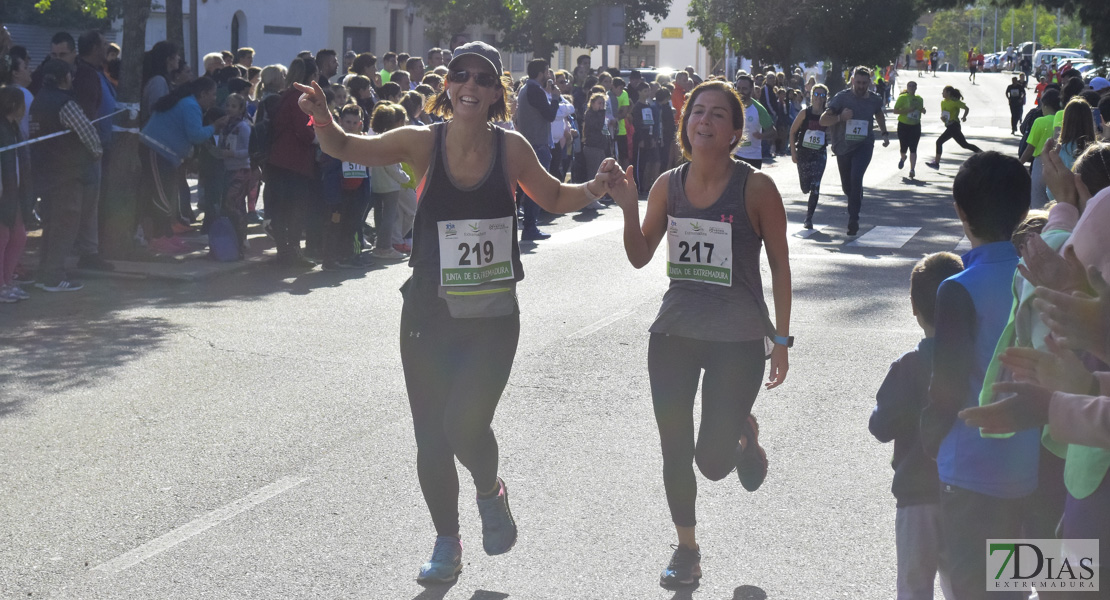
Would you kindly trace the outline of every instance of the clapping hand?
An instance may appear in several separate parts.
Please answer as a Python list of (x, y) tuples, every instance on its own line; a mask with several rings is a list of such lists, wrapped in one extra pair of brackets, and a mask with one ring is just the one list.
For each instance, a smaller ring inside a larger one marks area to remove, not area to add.
[(1067, 249), (1065, 257), (1052, 250), (1039, 234), (1030, 234), (1021, 248), (1021, 254), (1025, 264), (1019, 264), (1018, 269), (1021, 275), (1033, 285), (1067, 293), (1084, 289), (1086, 285), (1085, 269), (1076, 257), (1071, 246)]
[(1079, 174), (1074, 173), (1065, 166), (1059, 155), (1059, 149), (1054, 139), (1049, 139), (1045, 145), (1041, 157), (1042, 174), (1046, 186), (1050, 190), (1057, 201), (1075, 206), (1081, 210), (1092, 195), (1090, 191)]
[(1036, 289), (1034, 307), (1041, 312), (1042, 321), (1050, 328), (1061, 346), (1089, 352), (1104, 362), (1110, 362), (1110, 287), (1096, 268), (1090, 267), (1087, 271), (1087, 277), (1093, 296), (1080, 292), (1068, 294), (1042, 287)]
[(969, 408), (959, 412), (958, 416), (966, 422), (968, 426), (981, 428), (984, 434), (1004, 434), (1042, 426), (1048, 422), (1049, 406), (1053, 391), (1047, 388), (1026, 382), (1006, 382), (993, 384), (992, 390), (997, 393), (1012, 393), (1012, 396), (985, 406)]
[(1012, 373), (1015, 380), (1039, 385), (1053, 390), (1084, 395), (1091, 387), (1094, 382), (1094, 377), (1087, 369), (1073, 351), (1062, 346), (1050, 335), (1045, 338), (1048, 352), (1026, 347), (1010, 347), (999, 356), (1001, 361)]

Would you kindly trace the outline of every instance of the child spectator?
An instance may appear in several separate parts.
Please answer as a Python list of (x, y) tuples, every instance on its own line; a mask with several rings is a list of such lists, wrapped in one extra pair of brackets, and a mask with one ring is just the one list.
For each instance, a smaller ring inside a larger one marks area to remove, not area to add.
[(633, 125), (636, 162), (635, 171), (639, 194), (646, 194), (654, 183), (659, 174), (658, 148), (662, 145), (661, 111), (654, 97), (645, 90), (641, 95), (637, 103), (632, 107), (631, 114)]
[[(370, 181), (370, 169), (362, 165), (341, 161), (321, 152), (321, 170), (323, 181), (323, 192), (326, 214), (323, 265), (323, 270), (335, 270), (362, 266), (356, 253), (357, 235), (370, 201), (371, 188)], [(341, 109), (338, 119), (339, 125), (349, 134), (361, 134), (363, 129), (362, 109), (355, 104), (348, 104)]]
[(338, 113), (339, 109), (340, 109), (349, 103), (350, 97), (347, 87), (341, 83), (330, 84), (330, 88), (334, 96), (334, 104), (333, 111)]
[[(876, 396), (877, 402), (869, 421), (870, 432), (882, 443), (894, 441), (893, 468), (895, 472), (891, 489), (896, 499), (897, 598), (902, 599), (932, 598), (940, 548), (939, 484), (936, 463), (924, 453), (920, 442), (919, 423), (922, 409), (927, 402), (933, 361), (934, 339), (934, 312), (937, 290), (942, 281), (964, 269), (961, 260), (954, 254), (942, 252), (927, 256), (916, 264), (910, 278), (911, 308), (925, 336), (914, 350), (907, 352), (892, 364)], [(941, 570), (942, 587), (947, 588), (947, 575)]]
[[(26, 299), (30, 296), (14, 283), (15, 270), (26, 244), (26, 223), (31, 221), (34, 198), (31, 188), (29, 150), (24, 147), (0, 153), (0, 303), (11, 303)], [(2, 86), (0, 90), (0, 148), (23, 142), (20, 125), (27, 108), (22, 89), (15, 86)]]
[[(226, 113), (222, 108), (212, 107), (204, 114), (203, 125), (214, 127), (214, 136), (197, 145), (197, 168), (200, 197), (199, 206), (203, 209), (204, 218), (200, 233), (207, 234), (213, 221), (217, 218), (224, 200), (227, 184), (221, 145), (228, 121)], [(217, 119), (221, 119), (220, 125), (213, 125)]]
[[(398, 163), (372, 168), (371, 175), (372, 202), (375, 207), (375, 220), (376, 238), (373, 256), (377, 258), (400, 259), (404, 256), (392, 247), (393, 243), (392, 236), (397, 219), (398, 201), (402, 184), (408, 183), (409, 179)], [(399, 105), (392, 102), (382, 102), (375, 108), (371, 118), (371, 127), (375, 134), (380, 135), (404, 125), (406, 118), (405, 110)]]
[[(927, 454), (936, 457), (941, 485), (942, 570), (948, 573), (956, 598), (982, 597), (986, 567), (985, 540), (989, 538), (1021, 538), (1024, 501), (1036, 490), (1041, 431), (1030, 429), (1006, 438), (982, 437), (979, 430), (955, 419), (960, 409), (977, 406), (985, 373), (1007, 321), (1012, 303), (1010, 285), (1019, 259), (1010, 238), (1029, 210), (1030, 176), (1017, 159), (991, 151), (975, 154), (963, 164), (952, 184), (957, 213), (973, 248), (964, 257), (965, 270), (941, 283), (936, 299), (934, 368), (930, 386), (930, 402), (921, 416), (921, 441)], [(992, 598), (1022, 598), (1021, 592), (994, 592)]]
[(246, 114), (248, 100), (244, 95), (232, 94), (227, 99), (226, 110), (229, 120), (220, 137), (219, 156), (223, 159), (225, 190), (220, 213), (229, 219), (235, 229), (241, 256), (245, 254), (247, 247), (246, 235), (247, 227), (245, 200), (250, 189), (256, 183), (249, 156), (249, 143), (252, 130)]

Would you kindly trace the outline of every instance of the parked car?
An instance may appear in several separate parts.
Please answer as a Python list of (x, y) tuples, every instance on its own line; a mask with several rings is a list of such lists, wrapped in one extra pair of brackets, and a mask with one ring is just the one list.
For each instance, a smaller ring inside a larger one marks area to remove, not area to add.
[[(673, 79), (674, 74), (677, 70), (668, 68), (645, 67), (637, 69), (644, 81), (650, 82), (654, 81), (659, 74), (665, 74), (669, 76)], [(627, 82), (631, 74), (632, 69), (620, 69), (620, 77), (624, 79)]]
[(1050, 50), (1038, 50), (1033, 57), (1033, 64), (1034, 76), (1038, 77), (1048, 71), (1054, 61), (1060, 63), (1064, 62), (1068, 59), (1079, 59), (1083, 58), (1078, 53), (1066, 50), (1061, 50), (1054, 49)]

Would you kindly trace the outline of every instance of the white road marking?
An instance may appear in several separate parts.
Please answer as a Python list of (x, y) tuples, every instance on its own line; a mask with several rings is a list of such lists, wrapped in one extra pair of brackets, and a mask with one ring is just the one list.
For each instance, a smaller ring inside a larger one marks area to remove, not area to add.
[(628, 308), (609, 315), (569, 335), (568, 338), (573, 339), (578, 339), (586, 337), (599, 330), (621, 319), (634, 313), (634, 308)]
[(543, 246), (569, 244), (608, 233), (612, 231), (623, 229), (624, 223), (623, 218), (616, 220), (601, 220), (595, 221), (578, 226), (566, 231), (555, 232), (550, 239), (542, 242), (538, 245)]
[(788, 228), (788, 235), (796, 238), (807, 239), (829, 225), (817, 224), (813, 225), (813, 229), (805, 229), (802, 224), (789, 223)]
[(846, 244), (846, 246), (870, 248), (878, 248), (895, 249), (900, 248), (908, 242), (921, 228), (915, 227), (877, 226), (855, 240)]
[(971, 250), (971, 244), (969, 239), (965, 235), (958, 244), (953, 250), (954, 253), (961, 256)]
[(169, 549), (195, 536), (220, 523), (230, 519), (308, 480), (303, 477), (286, 477), (262, 488), (243, 498), (236, 500), (225, 506), (208, 513), (188, 523), (113, 559), (94, 567), (92, 570), (115, 574), (127, 569)]

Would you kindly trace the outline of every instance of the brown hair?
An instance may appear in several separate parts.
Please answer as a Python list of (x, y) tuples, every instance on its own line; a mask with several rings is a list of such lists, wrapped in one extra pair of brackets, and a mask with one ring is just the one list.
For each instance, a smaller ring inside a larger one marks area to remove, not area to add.
[(1093, 116), (1090, 106), (1085, 99), (1079, 96), (1075, 96), (1068, 103), (1064, 110), (1060, 135), (1058, 141), (1060, 145), (1075, 142), (1075, 156), (1081, 154), (1090, 143), (1095, 140), (1095, 134)]
[(945, 280), (963, 270), (963, 264), (960, 257), (950, 252), (939, 252), (925, 256), (915, 265), (911, 273), (910, 282), (911, 302), (916, 312), (927, 325), (934, 325), (936, 299), (939, 286)]
[(1048, 221), (1049, 211), (1044, 209), (1034, 209), (1029, 211), (1025, 219), (1018, 225), (1013, 234), (1010, 241), (1017, 251), (1021, 253), (1026, 241), (1032, 233), (1040, 234)]
[[(607, 99), (605, 93), (593, 93), (590, 97), (586, 105), (588, 109), (593, 106), (594, 101), (601, 99), (604, 103)], [(604, 111), (604, 104), (603, 109)]]
[[(690, 93), (688, 98), (683, 107), (682, 116), (679, 127), (679, 138), (683, 157), (690, 161), (692, 147), (686, 130), (690, 115), (690, 111), (699, 95), (705, 92), (718, 92), (723, 94), (727, 99), (731, 112), (733, 129), (742, 131), (744, 126), (744, 108), (739, 95), (733, 87), (726, 82), (718, 81), (706, 81), (694, 88)], [(739, 134), (730, 146), (730, 151), (736, 147), (739, 141)]]
[[(501, 96), (490, 106), (487, 117), (487, 121), (508, 121), (508, 89), (511, 84), (511, 79), (501, 76), (498, 80), (500, 84)], [(425, 109), (427, 113), (449, 119), (453, 113), (453, 107), (447, 92), (448, 86), (446, 81), (439, 93), (427, 102)]]
[(364, 111), (358, 104), (347, 104), (342, 107), (339, 112), (340, 118), (352, 114), (358, 116), (361, 122), (364, 118)]
[(403, 107), (398, 104), (387, 101), (381, 101), (374, 108), (371, 117), (371, 129), (376, 133), (381, 134), (404, 125), (406, 117), (406, 113)]
[(1080, 175), (1084, 183), (1092, 194), (1097, 194), (1100, 190), (1110, 187), (1110, 144), (1096, 141), (1087, 145), (1085, 150), (1077, 158), (1072, 170)]
[(0, 86), (0, 118), (5, 118), (21, 108), (26, 109), (25, 102), (25, 97), (21, 89), (15, 86)]

